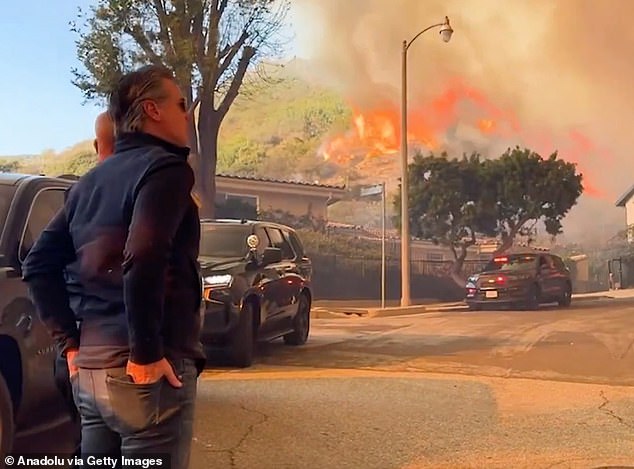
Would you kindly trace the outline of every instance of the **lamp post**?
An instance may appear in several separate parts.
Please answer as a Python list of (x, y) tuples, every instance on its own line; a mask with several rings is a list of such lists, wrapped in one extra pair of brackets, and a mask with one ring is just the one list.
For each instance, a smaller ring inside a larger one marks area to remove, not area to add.
[(410, 42), (403, 41), (402, 54), (402, 92), (401, 115), (401, 306), (408, 306), (411, 304), (410, 291), (410, 238), (408, 206), (409, 202), (408, 198), (409, 194), (408, 167), (407, 121), (407, 52), (412, 43), (425, 32), (436, 27), (441, 27), (439, 33), (444, 42), (449, 42), (453, 31), (450, 25), (448, 17), (445, 17), (445, 22), (432, 25), (419, 32)]

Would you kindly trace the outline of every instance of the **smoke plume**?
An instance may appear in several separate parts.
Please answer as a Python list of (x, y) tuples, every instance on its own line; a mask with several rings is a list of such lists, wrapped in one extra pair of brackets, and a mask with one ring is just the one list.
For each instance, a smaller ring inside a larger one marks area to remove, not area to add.
[[(410, 39), (426, 26), (443, 21), (447, 15), (455, 32), (449, 44), (440, 41), (437, 28), (428, 31), (411, 46), (408, 53), (409, 109), (423, 108), (445, 92), (451, 83), (477, 90), (499, 114), (493, 117), (520, 126), (521, 142), (543, 153), (558, 150), (563, 158), (577, 163), (602, 199), (580, 204), (569, 217), (580, 232), (587, 231), (591, 216), (595, 223), (622, 224), (622, 214), (614, 206), (614, 200), (634, 182), (630, 152), (634, 133), (629, 127), (632, 115), (634, 64), (629, 55), (634, 51), (634, 30), (629, 24), (634, 13), (634, 3), (621, 0), (391, 0), (294, 0), (298, 45), (310, 59), (312, 71), (324, 84), (335, 88), (355, 106), (371, 108), (387, 101), (399, 106), (402, 41)], [(458, 120), (469, 111), (458, 107)], [(491, 137), (488, 148), (495, 148), (495, 138)], [(498, 139), (505, 146), (510, 139)]]

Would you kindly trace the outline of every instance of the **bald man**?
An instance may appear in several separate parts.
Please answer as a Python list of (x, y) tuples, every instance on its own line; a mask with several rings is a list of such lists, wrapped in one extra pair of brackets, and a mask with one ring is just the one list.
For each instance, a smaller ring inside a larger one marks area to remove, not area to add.
[(94, 146), (97, 153), (99, 162), (103, 161), (114, 153), (114, 143), (115, 139), (114, 134), (114, 128), (111, 117), (107, 112), (102, 112), (97, 118), (95, 122), (95, 135)]

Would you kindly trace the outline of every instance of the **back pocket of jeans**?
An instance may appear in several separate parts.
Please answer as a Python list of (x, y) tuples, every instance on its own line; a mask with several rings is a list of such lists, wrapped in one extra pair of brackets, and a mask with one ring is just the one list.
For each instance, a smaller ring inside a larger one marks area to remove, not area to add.
[(128, 375), (118, 376), (107, 375), (106, 384), (112, 410), (112, 426), (117, 427), (116, 431), (122, 434), (126, 434), (138, 432), (157, 424), (159, 419), (159, 409), (161, 390), (164, 378), (154, 383), (146, 384), (135, 384)]

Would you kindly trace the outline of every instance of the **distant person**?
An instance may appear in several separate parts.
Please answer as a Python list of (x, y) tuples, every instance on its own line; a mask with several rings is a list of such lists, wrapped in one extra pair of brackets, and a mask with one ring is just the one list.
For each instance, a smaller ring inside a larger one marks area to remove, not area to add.
[[(73, 393), (82, 421), (81, 454), (138, 457), (139, 453), (169, 454), (171, 469), (185, 469), (189, 465), (198, 377), (205, 364), (205, 356), (200, 339), (201, 280), (198, 264), (200, 229), (198, 210), (191, 196), (195, 176), (188, 162), (188, 115), (185, 100), (171, 72), (161, 67), (148, 66), (123, 76), (110, 98), (109, 112), (115, 126), (115, 152), (86, 174), (70, 189), (64, 207), (53, 219), (33, 246), (23, 266), (23, 274), (41, 318), (68, 362)], [(79, 282), (79, 288), (70, 288), (67, 275)]]
[(97, 153), (99, 162), (103, 161), (114, 153), (115, 145), (114, 125), (108, 112), (104, 112), (99, 114), (95, 122), (95, 133), (94, 148)]
[[(76, 350), (69, 350), (65, 356), (58, 352), (54, 365), (54, 375), (56, 384), (68, 406), (72, 420), (78, 422), (80, 418), (74, 399), (69, 378), (71, 373), (76, 371), (73, 362), (77, 352)], [(95, 132), (94, 147), (100, 162), (111, 156), (114, 151), (114, 127), (108, 112), (103, 112), (96, 117), (95, 124)], [(81, 456), (78, 448), (77, 456)], [(67, 288), (72, 288), (72, 285), (67, 285)], [(67, 283), (70, 279), (67, 278)]]

